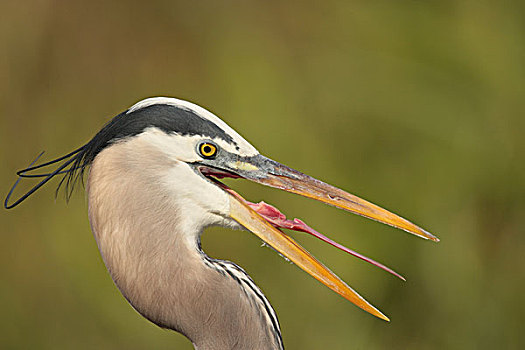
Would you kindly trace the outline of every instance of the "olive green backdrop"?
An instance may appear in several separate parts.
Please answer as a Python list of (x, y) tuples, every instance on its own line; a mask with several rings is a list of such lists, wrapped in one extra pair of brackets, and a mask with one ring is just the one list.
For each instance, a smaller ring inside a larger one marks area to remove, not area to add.
[[(268, 296), (279, 316), (287, 349), (439, 349), (524, 348), (525, 224), (524, 132), (525, 128), (525, 4), (520, 1), (184, 1), (0, 1), (0, 192), (5, 195), (15, 178), (15, 171), (26, 166), (42, 150), (46, 150), (45, 160), (64, 154), (88, 141), (107, 120), (144, 97), (164, 95), (188, 99), (212, 110), (254, 144), (263, 154), (361, 196), (413, 220), (442, 238), (437, 245), (397, 230), (294, 195), (239, 181), (228, 182), (252, 201), (265, 200), (292, 217), (300, 217), (328, 236), (393, 267), (407, 277), (406, 283), (313, 238), (293, 233), (294, 237), (393, 320), (388, 324), (363, 312), (266, 248), (260, 248), (260, 241), (247, 232), (211, 229), (204, 233), (203, 246), (210, 256), (232, 260), (245, 268)], [(11, 349), (192, 349), (190, 342), (175, 332), (162, 330), (140, 317), (127, 303), (110, 280), (89, 229), (84, 191), (80, 188), (67, 205), (62, 194), (54, 200), (55, 180), (13, 211), (0, 210), (0, 348)]]

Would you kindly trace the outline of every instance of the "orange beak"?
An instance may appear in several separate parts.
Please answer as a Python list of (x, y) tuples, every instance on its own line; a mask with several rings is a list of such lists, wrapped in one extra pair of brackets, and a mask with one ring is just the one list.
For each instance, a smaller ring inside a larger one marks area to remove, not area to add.
[[(243, 162), (237, 161), (235, 165), (229, 164), (229, 170), (244, 178), (266, 185), (314, 199), (351, 212), (406, 231), (423, 238), (438, 242), (438, 238), (418, 226), (403, 218), (365, 200), (262, 156), (258, 155)], [(364, 310), (384, 320), (389, 320), (386, 316), (368, 302), (291, 238), (269, 222), (249, 205), (242, 197), (232, 190), (223, 185), (222, 186), (230, 195), (230, 213), (231, 217), (295, 264), (331, 289)]]

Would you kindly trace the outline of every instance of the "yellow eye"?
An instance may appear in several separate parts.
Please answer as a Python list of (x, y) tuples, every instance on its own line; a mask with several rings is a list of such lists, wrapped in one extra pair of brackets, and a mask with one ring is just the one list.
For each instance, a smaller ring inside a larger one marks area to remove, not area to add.
[(210, 159), (215, 157), (217, 153), (217, 146), (211, 143), (207, 142), (204, 142), (200, 144), (198, 148), (201, 155), (204, 158)]

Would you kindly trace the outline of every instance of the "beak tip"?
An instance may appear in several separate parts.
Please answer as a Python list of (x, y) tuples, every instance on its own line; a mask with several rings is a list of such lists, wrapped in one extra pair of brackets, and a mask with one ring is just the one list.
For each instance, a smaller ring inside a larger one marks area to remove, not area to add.
[(387, 322), (390, 322), (390, 319), (385, 315), (380, 312), (379, 311), (379, 315), (377, 315), (379, 318)]
[(390, 319), (378, 309), (376, 308), (372, 305), (365, 301), (366, 305), (367, 303), (366, 307), (361, 306), (357, 305), (361, 308), (367, 312), (387, 322), (390, 322)]
[(426, 234), (427, 238), (437, 243), (438, 242), (440, 242), (440, 239), (429, 232), (424, 230), (422, 231)]

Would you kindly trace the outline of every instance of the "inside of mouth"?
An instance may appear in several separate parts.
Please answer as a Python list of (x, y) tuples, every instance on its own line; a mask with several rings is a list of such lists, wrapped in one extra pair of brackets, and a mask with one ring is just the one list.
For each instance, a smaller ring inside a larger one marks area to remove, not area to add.
[(213, 169), (205, 168), (207, 170), (201, 169), (202, 174), (222, 188), (224, 190), (248, 205), (269, 223), (278, 229), (287, 229), (295, 231), (307, 233), (343, 251), (384, 270), (405, 281), (404, 277), (390, 268), (374, 260), (363, 255), (332, 240), (309, 226), (302, 220), (295, 218), (292, 220), (287, 219), (286, 216), (275, 207), (262, 201), (258, 203), (249, 202), (232, 189), (216, 179), (229, 178), (239, 178), (240, 176), (234, 174), (228, 173)]

